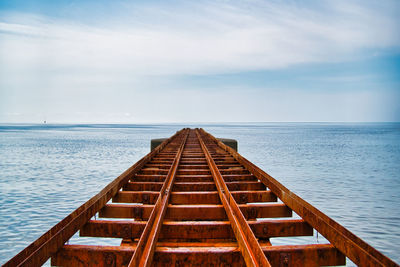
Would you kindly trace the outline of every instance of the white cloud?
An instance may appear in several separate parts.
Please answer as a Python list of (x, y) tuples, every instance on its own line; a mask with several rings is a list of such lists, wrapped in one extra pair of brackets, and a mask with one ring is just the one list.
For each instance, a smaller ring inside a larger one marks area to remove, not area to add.
[(397, 32), (399, 24), (396, 17), (388, 16), (389, 9), (398, 8), (398, 4), (377, 9), (373, 6), (369, 8), (362, 5), (350, 4), (346, 1), (324, 1), (324, 12), (317, 8), (308, 8), (287, 4), (279, 4), (275, 2), (249, 1), (246, 5), (230, 2), (187, 4), (182, 7), (147, 7), (139, 7), (135, 14), (140, 13), (142, 8), (145, 16), (140, 16), (138, 20), (126, 18), (102, 22), (98, 20), (98, 27), (79, 24), (65, 20), (39, 17), (26, 19), (23, 14), (15, 15), (9, 23), (5, 18), (0, 25), (1, 55), (2, 71), (9, 69), (25, 71), (32, 70), (58, 70), (67, 72), (93, 72), (114, 73), (128, 75), (167, 74), (197, 74), (222, 73), (247, 70), (280, 68), (299, 63), (345, 60), (358, 54), (361, 49), (371, 48), (398, 47), (400, 42)]
[[(68, 17), (74, 10), (62, 18), (18, 13), (1, 13), (0, 24), (0, 121), (39, 121), (46, 117), (49, 121), (84, 122), (213, 121), (280, 120), (384, 120), (384, 116), (377, 113), (384, 102), (378, 99), (378, 93), (358, 93), (344, 92), (336, 95), (326, 92), (318, 94), (295, 92), (290, 96), (284, 91), (275, 93), (271, 88), (256, 88), (256, 93), (252, 93), (253, 88), (215, 88), (205, 91), (190, 85), (190, 81), (186, 81), (187, 87), (181, 82), (174, 83), (170, 76), (190, 74), (201, 75), (239, 72), (252, 70), (284, 68), (300, 63), (345, 61), (368, 56), (371, 50), (399, 48), (400, 39), (397, 15), (400, 4), (396, 1), (320, 1), (314, 6), (302, 6), (293, 1), (282, 2), (249, 0), (238, 2), (232, 1), (181, 3), (172, 6), (167, 3), (132, 5), (126, 3), (105, 17), (81, 10), (78, 15)], [(361, 100), (343, 109), (334, 105), (352, 97)], [(86, 14), (91, 22), (75, 19)], [(259, 92), (268, 94), (261, 97)]]

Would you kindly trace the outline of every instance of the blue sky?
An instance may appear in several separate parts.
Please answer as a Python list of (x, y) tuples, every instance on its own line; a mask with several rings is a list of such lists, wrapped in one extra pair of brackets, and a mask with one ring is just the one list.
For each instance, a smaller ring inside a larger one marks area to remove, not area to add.
[(400, 19), (400, 1), (375, 1), (186, 1), (35, 1), (1, 0), (0, 5), (0, 122), (39, 122), (78, 123), (217, 122), (292, 121), (400, 121)]

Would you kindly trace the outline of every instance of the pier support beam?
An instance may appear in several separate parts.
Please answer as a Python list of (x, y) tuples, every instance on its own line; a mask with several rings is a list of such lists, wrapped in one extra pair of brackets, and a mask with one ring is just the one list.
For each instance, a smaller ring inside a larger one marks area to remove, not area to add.
[[(236, 151), (238, 151), (238, 144), (237, 140), (233, 139), (225, 138), (216, 138), (220, 141), (226, 145), (230, 147)], [(159, 138), (157, 139), (152, 139), (151, 142), (151, 151), (152, 151), (159, 145), (168, 138)]]

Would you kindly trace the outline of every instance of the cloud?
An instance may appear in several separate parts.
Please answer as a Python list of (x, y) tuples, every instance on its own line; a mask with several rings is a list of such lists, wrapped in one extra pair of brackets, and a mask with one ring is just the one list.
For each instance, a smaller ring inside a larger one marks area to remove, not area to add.
[[(56, 6), (44, 13), (29, 12), (29, 9), (14, 11), (0, 10), (0, 121), (48, 121), (71, 122), (83, 121), (88, 122), (242, 121), (255, 120), (273, 121), (354, 120), (398, 120), (399, 114), (397, 93), (381, 90), (388, 86), (372, 75), (372, 71), (344, 71), (335, 74), (329, 67), (331, 62), (367, 62), (370, 57), (399, 50), (400, 42), (398, 14), (400, 1), (327, 1), (323, 0), (306, 5), (295, 1), (187, 1), (134, 3), (122, 0), (107, 4), (95, 1), (81, 2), (77, 5)], [(320, 71), (307, 71), (307, 63), (328, 67)], [(356, 70), (358, 65), (350, 65), (349, 69)]]
[[(74, 73), (105, 73), (118, 76), (149, 75), (213, 74), (265, 69), (277, 69), (301, 63), (341, 61), (360, 56), (365, 49), (371, 49), (399, 47), (398, 22), (396, 17), (389, 12), (394, 9), (399, 9), (399, 4), (395, 2), (377, 7), (375, 2), (367, 6), (365, 2), (331, 1), (322, 1), (318, 7), (305, 7), (289, 2), (246, 1), (241, 3), (228, 1), (224, 2), (204, 2), (173, 6), (148, 4), (137, 7), (121, 5), (121, 18), (117, 17), (101, 19), (95, 16), (92, 24), (60, 18), (55, 18), (21, 14), (7, 14), (0, 24), (1, 69), (20, 71)], [(133, 11), (132, 17), (127, 16)]]

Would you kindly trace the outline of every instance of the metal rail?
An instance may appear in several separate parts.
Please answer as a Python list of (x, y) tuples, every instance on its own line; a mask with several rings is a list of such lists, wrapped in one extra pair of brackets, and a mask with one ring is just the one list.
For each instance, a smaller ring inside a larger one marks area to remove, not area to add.
[(231, 148), (227, 146), (208, 133), (201, 129), (201, 132), (206, 135), (236, 159), (236, 160), (250, 171), (261, 181), (267, 186), (287, 205), (319, 232), (337, 248), (356, 264), (360, 266), (398, 266), (396, 263), (375, 249), (358, 237), (329, 217), (295, 194), (288, 189), (272, 177), (242, 156)]
[(148, 221), (139, 241), (134, 254), (129, 264), (129, 267), (136, 266), (150, 266), (153, 258), (154, 251), (159, 234), (165, 214), (167, 205), (169, 200), (171, 188), (175, 178), (176, 173), (181, 157), (184, 145), (185, 145), (189, 131), (190, 130), (185, 130), (184, 137), (180, 138), (182, 139), (181, 144), (174, 159), (173, 163), (168, 173), (162, 188), (161, 188), (158, 199), (155, 205)]
[[(112, 182), (98, 194), (9, 261), (4, 266), (40, 266), (51, 256), (52, 265), (61, 266), (141, 266), (206, 265), (253, 266), (320, 266), (345, 264), (345, 255), (359, 266), (399, 266), (293, 193), (267, 174), (202, 129), (196, 130), (183, 129), (167, 140)], [(330, 244), (315, 244), (278, 246), (271, 244), (271, 237), (312, 236), (314, 229), (330, 240)], [(79, 245), (65, 244), (79, 230), (80, 236), (118, 238), (122, 239), (120, 246)], [(302, 219), (291, 219), (293, 209)], [(92, 218), (97, 212), (100, 218)], [(276, 203), (278, 198), (284, 203)]]
[(212, 156), (198, 131), (195, 130), (210, 169), (220, 197), (233, 229), (241, 251), (247, 266), (271, 266), (261, 248), (257, 240), (240, 210), (235, 200), (231, 194)]
[(155, 150), (148, 154), (128, 169), (117, 178), (109, 184), (100, 192), (85, 203), (73, 212), (35, 241), (3, 265), (5, 266), (42, 266), (50, 256), (55, 253), (92, 217), (109, 201), (128, 180), (165, 147), (169, 143), (184, 131), (182, 130), (173, 136), (165, 141)]

